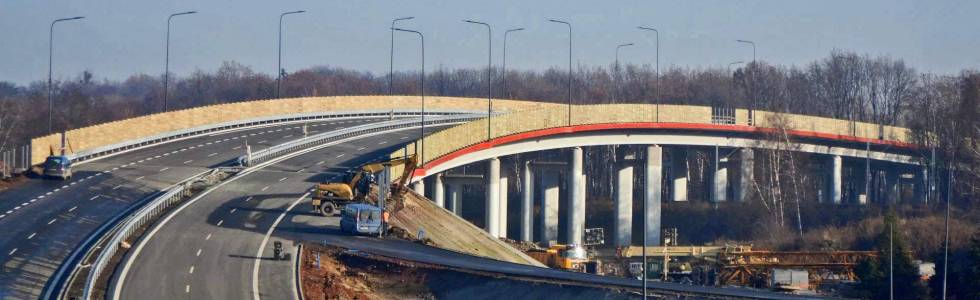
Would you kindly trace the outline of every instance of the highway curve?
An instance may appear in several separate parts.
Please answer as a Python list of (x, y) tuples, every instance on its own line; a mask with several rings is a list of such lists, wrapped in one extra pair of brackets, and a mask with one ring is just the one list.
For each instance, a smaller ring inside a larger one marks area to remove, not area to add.
[[(76, 166), (73, 179), (69, 181), (47, 180), (29, 180), (24, 184), (0, 193), (0, 239), (0, 298), (9, 299), (39, 298), (46, 283), (59, 266), (86, 237), (101, 224), (137, 201), (209, 168), (232, 160), (243, 153), (242, 146), (246, 138), (254, 151), (301, 137), (301, 124), (278, 124), (259, 128), (245, 129), (211, 134), (134, 150)], [(310, 122), (308, 129), (313, 133), (374, 122), (375, 118)]]
[[(285, 216), (286, 220), (299, 219), (326, 219), (310, 211), (308, 197), (302, 197), (315, 182), (339, 175), (347, 168), (357, 166), (369, 160), (385, 158), (395, 149), (417, 137), (417, 130), (391, 132), (369, 137), (360, 137), (284, 160), (215, 187), (211, 192), (175, 213), (144, 236), (145, 245), (137, 244), (129, 267), (123, 266), (117, 269), (117, 276), (121, 276), (121, 299), (247, 299), (253, 297), (252, 288), (253, 269), (256, 262), (261, 260), (260, 293), (266, 299), (293, 299), (291, 261), (275, 261), (271, 259), (273, 241), (267, 241), (263, 256), (257, 255), (261, 245), (273, 223), (294, 203), (300, 203)], [(292, 243), (285, 242), (285, 248), (292, 252)]]

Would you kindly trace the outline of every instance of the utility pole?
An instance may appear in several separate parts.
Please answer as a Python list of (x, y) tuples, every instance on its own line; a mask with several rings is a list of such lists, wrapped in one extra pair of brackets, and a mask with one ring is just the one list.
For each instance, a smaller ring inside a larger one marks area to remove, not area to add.
[(168, 17), (167, 24), (166, 42), (165, 51), (165, 64), (164, 83), (163, 90), (164, 88), (163, 107), (163, 112), (168, 111), (168, 95), (169, 73), (169, 55), (170, 33), (171, 21), (174, 16), (193, 14), (198, 13), (195, 11), (188, 11), (186, 12), (176, 13), (172, 14)]
[(615, 53), (614, 72), (615, 79), (616, 85), (616, 90), (615, 99), (618, 104), (620, 96), (620, 91), (621, 89), (619, 79), (619, 52), (620, 48), (635, 45), (632, 43), (625, 43), (617, 45)]
[(489, 141), (492, 137), (491, 133), (492, 127), (491, 128), (492, 111), (492, 31), (491, 27), (488, 23), (475, 21), (471, 20), (463, 20), (464, 22), (474, 24), (483, 25), (487, 28), (488, 36), (488, 59), (487, 72), (488, 100), (487, 133), (487, 141)]
[(503, 58), (502, 71), (503, 77), (502, 75), (503, 91), (503, 97), (510, 97), (509, 94), (507, 76), (506, 69), (507, 55), (507, 39), (509, 33), (518, 31), (522, 31), (526, 28), (517, 28), (506, 30), (504, 35), (503, 48)]
[(47, 97), (48, 103), (48, 134), (51, 134), (53, 131), (53, 102), (52, 98), (53, 90), (52, 76), (53, 48), (54, 39), (53, 38), (53, 33), (54, 25), (59, 22), (75, 20), (86, 18), (83, 16), (76, 16), (78, 17), (66, 18), (58, 19), (53, 21), (50, 26), (49, 37), (49, 61), (48, 84), (48, 93)]
[(656, 105), (655, 122), (659, 122), (659, 113), (660, 103), (659, 94), (660, 90), (659, 73), (659, 31), (655, 28), (640, 26), (636, 27), (641, 30), (652, 31), (655, 33), (656, 41), (656, 52), (655, 57), (656, 67), (655, 71), (656, 91), (654, 97), (656, 100)]
[(570, 23), (565, 21), (554, 19), (549, 19), (550, 22), (559, 23), (567, 25), (569, 32), (568, 36), (569, 44), (568, 75), (568, 120), (568, 126), (571, 126), (572, 122), (572, 80), (573, 76), (572, 65), (572, 27)]
[(276, 98), (280, 98), (280, 90), (282, 75), (281, 61), (282, 35), (282, 29), (283, 17), (287, 15), (293, 14), (304, 13), (306, 10), (299, 10), (297, 11), (285, 12), (280, 15), (279, 22), (278, 48), (278, 67), (276, 73), (277, 73)]

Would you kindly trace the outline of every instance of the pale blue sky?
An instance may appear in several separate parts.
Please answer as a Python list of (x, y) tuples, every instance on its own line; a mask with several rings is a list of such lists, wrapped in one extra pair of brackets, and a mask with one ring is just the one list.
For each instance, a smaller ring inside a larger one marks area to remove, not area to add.
[[(499, 67), (503, 33), (506, 28), (524, 27), (528, 30), (511, 35), (508, 44), (508, 69), (539, 69), (567, 64), (567, 28), (545, 20), (554, 17), (574, 23), (574, 61), (586, 65), (611, 64), (616, 44), (635, 41), (636, 46), (622, 49), (621, 62), (653, 63), (653, 35), (634, 29), (637, 24), (661, 29), (661, 66), (718, 67), (737, 60), (751, 60), (751, 48), (734, 42), (736, 38), (756, 41), (759, 59), (778, 64), (800, 64), (824, 57), (834, 48), (901, 58), (921, 71), (949, 74), (980, 65), (979, 1), (559, 1), (327, 1), (185, 0), (157, 1), (109, 0), (3, 0), (0, 4), (0, 80), (24, 83), (47, 78), (48, 24), (55, 18), (85, 15), (85, 20), (60, 23), (56, 28), (54, 77), (74, 76), (88, 68), (99, 78), (118, 80), (135, 73), (163, 74), (166, 17), (173, 12), (198, 9), (199, 14), (175, 18), (172, 30), (171, 71), (183, 76), (197, 69), (214, 70), (224, 61), (234, 60), (265, 73), (274, 74), (276, 66), (276, 37), (279, 12), (304, 8), (308, 13), (287, 16), (284, 38), (284, 68), (292, 70), (321, 64), (381, 73), (388, 71), (389, 23), (393, 17), (413, 16), (417, 18), (399, 25), (426, 33), (427, 71), (442, 65), (449, 68), (486, 66), (486, 30), (459, 20), (467, 18), (489, 22), (494, 26), (493, 46), (494, 64)], [(397, 34), (395, 70), (418, 69), (417, 37)]]

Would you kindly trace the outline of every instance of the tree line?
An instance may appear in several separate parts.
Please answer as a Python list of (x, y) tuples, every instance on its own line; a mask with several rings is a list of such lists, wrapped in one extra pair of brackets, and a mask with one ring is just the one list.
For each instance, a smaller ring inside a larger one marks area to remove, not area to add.
[[(750, 108), (780, 112), (812, 115), (909, 127), (916, 131), (916, 140), (930, 149), (937, 148), (941, 158), (957, 157), (960, 163), (974, 170), (980, 169), (976, 144), (980, 137), (978, 115), (980, 76), (973, 70), (954, 75), (921, 74), (900, 59), (834, 50), (828, 56), (800, 66), (771, 65), (760, 60), (735, 67), (673, 67), (657, 72), (649, 65), (601, 66), (577, 66), (572, 77), (572, 102), (578, 104), (609, 103), (654, 103), (700, 105), (728, 108)], [(94, 74), (85, 70), (78, 76), (53, 82), (53, 128), (54, 132), (158, 112), (163, 108), (162, 76), (136, 74), (122, 81), (96, 80)], [(173, 76), (169, 98), (170, 110), (222, 103), (273, 98), (276, 91), (276, 79), (237, 62), (226, 62), (214, 72), (197, 71), (185, 76)], [(30, 138), (47, 134), (47, 84), (42, 80), (23, 85), (0, 81), (0, 151), (28, 143)], [(389, 93), (388, 75), (331, 67), (313, 67), (283, 74), (282, 97), (350, 95), (380, 95)], [(568, 71), (559, 67), (541, 71), (509, 70), (505, 73), (493, 72), (493, 97), (563, 103), (567, 101)], [(426, 74), (426, 95), (442, 96), (486, 97), (486, 69), (453, 69), (441, 66)], [(396, 72), (390, 88), (392, 94), (419, 94), (421, 89), (418, 72)], [(962, 180), (956, 185), (972, 196), (980, 180), (969, 171), (970, 180)]]

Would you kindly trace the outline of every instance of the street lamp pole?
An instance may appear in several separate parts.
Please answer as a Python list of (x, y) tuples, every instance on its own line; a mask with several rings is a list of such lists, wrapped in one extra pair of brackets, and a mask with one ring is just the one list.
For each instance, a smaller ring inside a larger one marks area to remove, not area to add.
[(390, 58), (389, 63), (390, 67), (388, 79), (389, 79), (388, 83), (388, 94), (393, 96), (393, 63), (394, 41), (394, 34), (395, 30), (394, 30), (396, 22), (406, 20), (410, 20), (415, 18), (413, 17), (403, 17), (394, 19), (391, 23), (390, 32), (391, 30)]
[(285, 12), (280, 15), (279, 22), (278, 48), (278, 66), (277, 71), (276, 99), (280, 98), (280, 91), (282, 75), (281, 60), (282, 36), (282, 25), (284, 16), (292, 14), (304, 13), (306, 10), (300, 10), (296, 11)]
[(166, 46), (165, 47), (165, 67), (164, 80), (163, 95), (164, 93), (163, 102), (163, 112), (166, 112), (168, 109), (168, 95), (169, 73), (169, 55), (170, 33), (171, 21), (173, 17), (181, 15), (195, 14), (198, 11), (185, 11), (187, 12), (175, 13), (170, 15), (167, 20)]
[(568, 126), (571, 126), (572, 121), (571, 117), (572, 101), (572, 79), (573, 75), (572, 66), (572, 27), (570, 23), (565, 21), (554, 19), (549, 19), (550, 22), (559, 23), (567, 25), (569, 32), (568, 38), (569, 42), (569, 49), (568, 72), (568, 103)]
[(503, 91), (504, 97), (509, 97), (507, 75), (506, 70), (507, 46), (507, 40), (509, 32), (523, 31), (525, 28), (516, 28), (514, 29), (510, 29), (505, 31), (503, 45), (503, 57), (502, 72), (503, 76), (502, 80), (503, 86)]
[(657, 86), (656, 93), (654, 96), (656, 100), (656, 108), (655, 121), (659, 123), (659, 113), (660, 103), (659, 94), (660, 90), (659, 79), (659, 31), (655, 28), (640, 26), (636, 27), (641, 30), (652, 31), (655, 33), (656, 41), (656, 56), (655, 61), (656, 65), (655, 74), (656, 78), (655, 78)]
[(421, 129), (419, 141), (420, 141), (416, 151), (419, 163), (424, 163), (424, 152), (425, 123), (425, 84), (424, 57), (425, 59), (424, 50), (424, 35), (418, 31), (393, 27), (392, 29), (398, 31), (413, 33), (417, 34), (419, 36), (421, 44), (421, 119)]
[(50, 26), (49, 37), (49, 62), (48, 85), (48, 134), (52, 133), (53, 107), (52, 93), (53, 88), (52, 81), (52, 73), (53, 51), (53, 29), (55, 24), (59, 22), (82, 19), (85, 17), (83, 16), (76, 16), (78, 17), (66, 18), (58, 19), (53, 21)]
[(470, 20), (462, 20), (465, 22), (474, 24), (483, 25), (487, 28), (488, 36), (488, 63), (487, 72), (488, 98), (487, 135), (488, 142), (491, 138), (491, 133), (492, 103), (492, 35), (492, 31), (491, 27), (488, 23)]
[(620, 88), (619, 79), (619, 52), (620, 48), (635, 45), (632, 43), (625, 43), (617, 45), (615, 53), (614, 74), (616, 81), (616, 103), (619, 99)]
[[(756, 91), (756, 85), (753, 71), (752, 91), (750, 97), (752, 98), (750, 101), (750, 105), (748, 113), (749, 121), (749, 125), (754, 125), (754, 112), (756, 97), (755, 95)], [(756, 67), (756, 45), (753, 41), (745, 40), (736, 40), (736, 42), (741, 43), (747, 44), (751, 45), (753, 52), (753, 58), (752, 63), (753, 67)]]
[[(727, 69), (728, 76), (732, 76), (731, 68), (733, 65), (742, 64), (745, 62), (741, 61), (736, 61), (728, 64)], [(733, 88), (729, 88), (729, 97), (732, 98), (733, 98), (732, 91), (735, 89)]]

